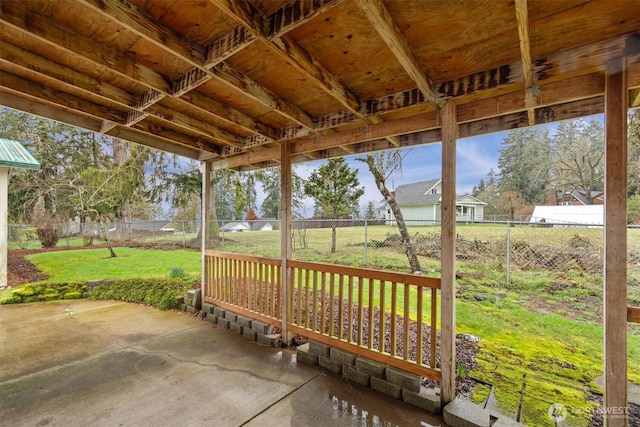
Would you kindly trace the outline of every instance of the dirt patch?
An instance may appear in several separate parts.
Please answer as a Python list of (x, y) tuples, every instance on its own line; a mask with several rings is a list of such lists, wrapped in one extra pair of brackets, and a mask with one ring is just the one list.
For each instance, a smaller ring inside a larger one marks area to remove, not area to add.
[(45, 280), (49, 277), (39, 271), (25, 256), (33, 253), (42, 252), (42, 250), (12, 250), (7, 253), (7, 283), (9, 287), (17, 286), (26, 283), (30, 283)]

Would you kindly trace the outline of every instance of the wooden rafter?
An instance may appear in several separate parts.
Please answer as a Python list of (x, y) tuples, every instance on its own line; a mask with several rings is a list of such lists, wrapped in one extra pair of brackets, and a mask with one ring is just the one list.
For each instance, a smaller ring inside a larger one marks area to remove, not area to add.
[[(205, 49), (173, 33), (169, 30), (159, 25), (139, 12), (136, 7), (125, 0), (82, 0), (89, 6), (98, 12), (120, 23), (146, 40), (180, 58), (195, 67), (172, 82), (170, 95), (177, 98), (194, 89), (211, 78), (215, 78), (228, 85), (230, 81), (222, 72), (208, 68), (217, 63), (204, 53)], [(241, 90), (245, 90), (246, 86), (255, 95), (255, 99), (271, 107), (284, 106), (283, 113), (303, 125), (308, 122), (301, 110), (291, 107), (287, 109), (287, 103), (276, 96), (261, 89), (257, 83), (252, 81)], [(182, 43), (188, 47), (188, 49), (177, 47)], [(145, 108), (139, 108), (141, 111), (154, 103), (148, 103)], [(248, 80), (248, 77), (244, 76), (244, 81)], [(237, 86), (232, 87), (237, 90)]]
[(204, 48), (181, 36), (170, 29), (163, 26), (159, 25), (151, 20), (134, 5), (125, 0), (80, 0), (87, 6), (108, 16), (128, 29), (138, 34), (162, 49), (168, 51), (174, 55), (186, 59), (193, 64), (202, 64), (205, 59), (205, 52)]
[(535, 120), (533, 108), (535, 104), (534, 86), (530, 44), (527, 0), (515, 0), (515, 10), (518, 26), (518, 30), (524, 82), (526, 94), (526, 101), (528, 109), (528, 115), (530, 124), (534, 124)]
[[(64, 88), (71, 87), (82, 90), (93, 97), (102, 98), (120, 105), (125, 109), (131, 109), (132, 97), (120, 89), (105, 82), (85, 76), (69, 68), (27, 52), (9, 43), (3, 43), (3, 48), (0, 54), (0, 63), (4, 67), (21, 68), (29, 74), (36, 73), (52, 81), (56, 81), (60, 93), (64, 93)], [(138, 102), (146, 102), (143, 106), (138, 105), (135, 109), (129, 110), (124, 121), (119, 122), (112, 117), (107, 117), (100, 128), (101, 133), (107, 133), (117, 125), (131, 126), (149, 116), (153, 116), (160, 119), (182, 127), (192, 132), (201, 134), (206, 137), (211, 137), (222, 144), (244, 145), (241, 139), (225, 131), (194, 120), (183, 113), (158, 106), (147, 110), (154, 102), (149, 101), (164, 97), (164, 95), (154, 89), (150, 89), (142, 96)], [(28, 58), (32, 62), (24, 63), (19, 61), (9, 62), (10, 57), (19, 53), (21, 58)], [(11, 84), (12, 80), (8, 78), (7, 85)], [(29, 88), (29, 84), (25, 84), (25, 88)]]
[(299, 71), (339, 102), (357, 115), (363, 117), (361, 110), (361, 103), (357, 96), (346, 87), (328, 70), (291, 38), (286, 36), (271, 38), (267, 37), (267, 26), (266, 21), (257, 10), (253, 10), (250, 2), (227, 0), (210, 0), (230, 17), (249, 29), (262, 42), (273, 51), (285, 59)]
[(396, 57), (398, 61), (413, 80), (425, 98), (427, 102), (437, 108), (439, 102), (435, 89), (435, 85), (429, 76), (427, 71), (418, 59), (415, 53), (398, 27), (395, 23), (381, 0), (356, 0), (359, 6), (364, 12), (378, 33)]
[[(29, 99), (10, 93), (1, 91), (2, 105), (18, 110), (45, 117), (85, 129), (98, 132), (104, 120), (89, 117), (69, 110), (63, 111), (54, 104), (45, 104), (40, 99), (34, 98)], [(110, 131), (110, 135), (162, 150), (172, 152), (188, 158), (197, 159), (200, 155), (200, 149), (195, 147), (193, 139), (189, 140), (185, 137), (185, 144), (176, 146), (175, 143), (177, 140), (169, 138), (164, 138), (156, 134), (145, 133), (141, 131), (133, 131), (128, 128), (124, 128), (119, 126)]]

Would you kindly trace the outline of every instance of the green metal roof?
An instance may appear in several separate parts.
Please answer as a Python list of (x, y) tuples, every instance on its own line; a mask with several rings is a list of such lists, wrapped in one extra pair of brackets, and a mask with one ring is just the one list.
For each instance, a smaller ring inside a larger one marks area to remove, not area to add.
[(19, 141), (4, 139), (0, 138), (0, 166), (15, 168), (40, 169), (40, 163), (25, 149)]

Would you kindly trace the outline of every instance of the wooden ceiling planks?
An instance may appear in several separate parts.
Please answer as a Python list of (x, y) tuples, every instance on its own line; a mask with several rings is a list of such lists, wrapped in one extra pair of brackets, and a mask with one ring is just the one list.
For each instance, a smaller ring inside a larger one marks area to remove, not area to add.
[[(633, 0), (520, 0), (516, 2), (485, 0), (410, 1), (402, 0), (274, 0), (247, 2), (232, 0), (65, 0), (24, 0), (0, 3), (0, 103), (99, 130), (170, 151), (200, 159), (224, 157), (215, 167), (255, 168), (279, 161), (278, 140), (291, 139), (295, 161), (433, 142), (440, 136), (439, 124), (428, 130), (414, 124), (449, 98), (456, 103), (462, 133), (470, 135), (586, 114), (601, 109), (603, 62), (625, 55), (630, 56), (629, 88), (640, 88), (637, 67), (640, 48), (640, 13)], [(629, 99), (637, 104), (637, 90)]]

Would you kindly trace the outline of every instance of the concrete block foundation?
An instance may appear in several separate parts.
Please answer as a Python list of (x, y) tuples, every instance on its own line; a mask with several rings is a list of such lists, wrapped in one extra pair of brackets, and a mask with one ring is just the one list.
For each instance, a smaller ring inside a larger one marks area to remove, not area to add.
[(443, 412), (443, 417), (446, 424), (452, 427), (490, 427), (490, 414), (488, 410), (484, 409), (470, 401), (459, 398), (456, 398), (444, 407)]
[(438, 415), (441, 411), (441, 401), (438, 389), (428, 389), (421, 386), (422, 378), (418, 375), (369, 359), (315, 340), (311, 340), (307, 343), (297, 348), (297, 360), (308, 365), (317, 365), (331, 372), (341, 375), (350, 382), (369, 387), (374, 390), (397, 399), (401, 399), (406, 403), (430, 413)]

